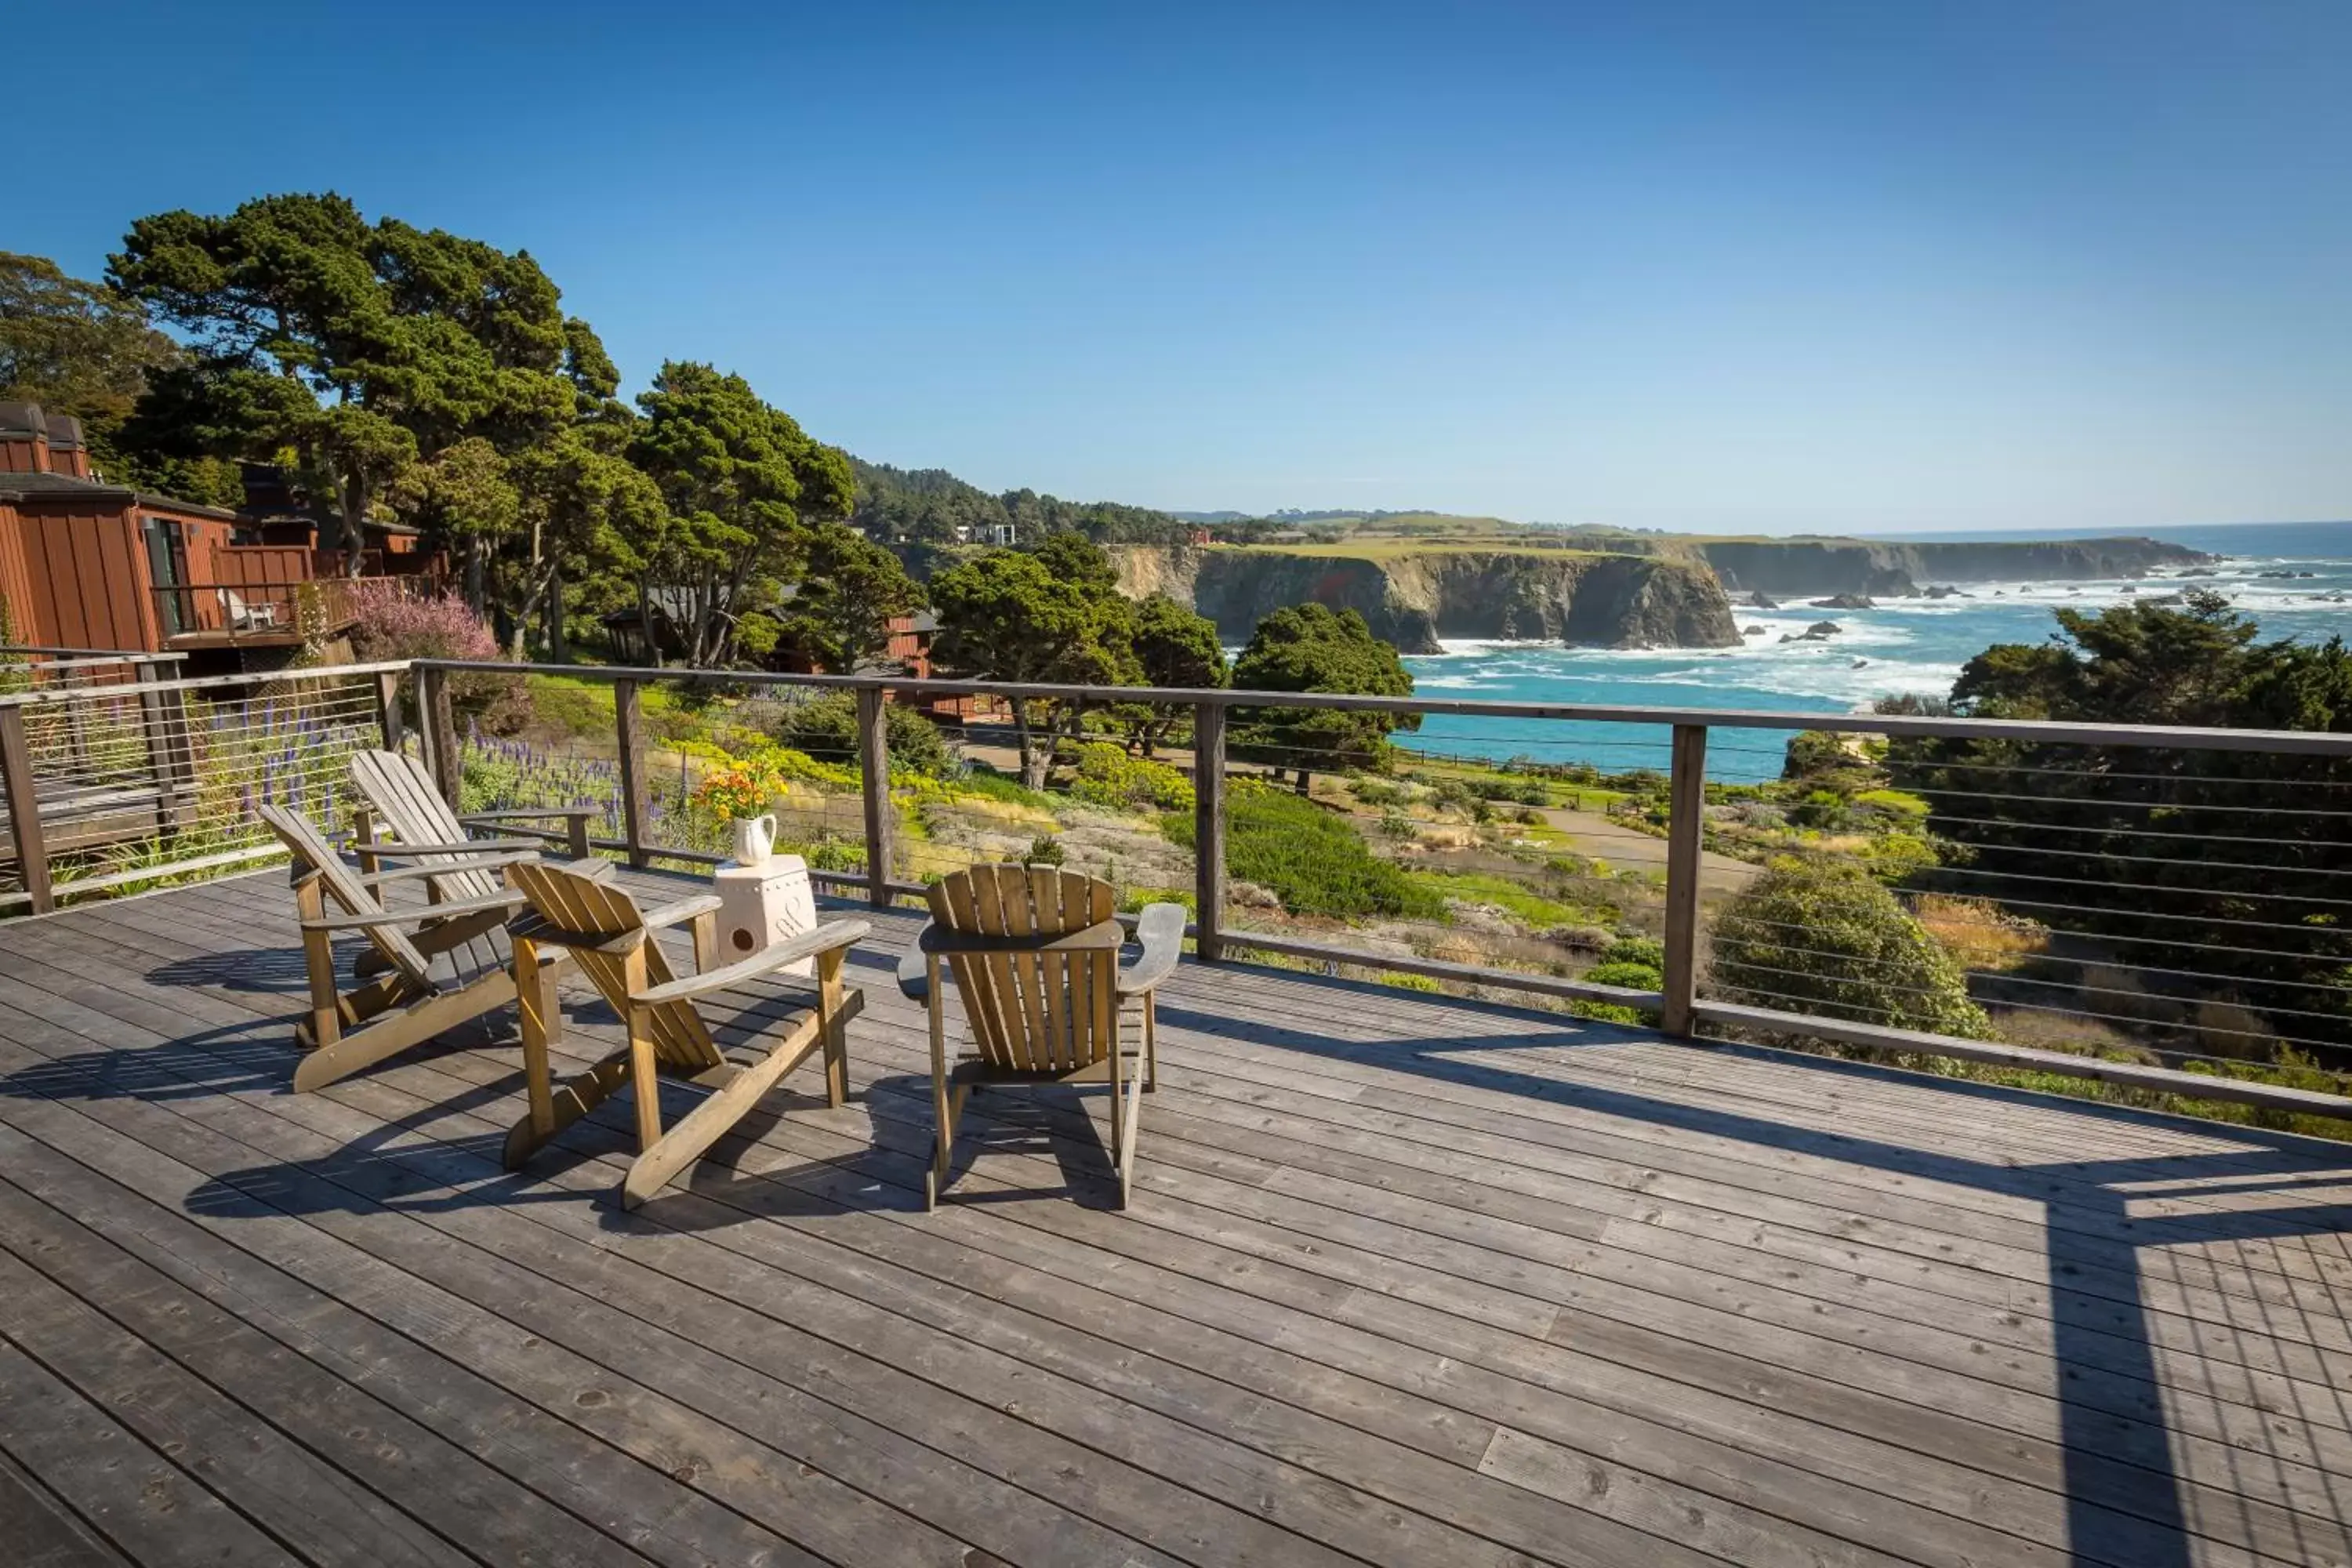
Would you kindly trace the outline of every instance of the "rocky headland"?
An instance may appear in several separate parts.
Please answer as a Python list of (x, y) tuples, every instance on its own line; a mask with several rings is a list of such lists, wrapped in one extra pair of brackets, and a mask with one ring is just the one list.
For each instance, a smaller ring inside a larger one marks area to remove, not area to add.
[(1286, 605), (1312, 602), (1360, 612), (1374, 633), (1408, 653), (1436, 653), (1442, 638), (1526, 639), (1603, 647), (1730, 647), (1741, 640), (1729, 604), (1713, 573), (1693, 562), (1570, 551), (1447, 548), (1348, 554), (1303, 551), (1139, 546), (1113, 548), (1122, 589), (1135, 598), (1163, 592), (1213, 620), (1227, 641), (1244, 641), (1263, 616)]
[(1699, 558), (1712, 567), (1728, 592), (1784, 597), (1851, 595), (1884, 598), (1919, 595), (1930, 585), (1993, 582), (2035, 583), (2103, 580), (2204, 566), (2216, 558), (2182, 546), (2142, 537), (2089, 538), (2071, 541), (1895, 542), (1828, 538), (1752, 540), (1664, 538), (1656, 541), (1656, 553)]

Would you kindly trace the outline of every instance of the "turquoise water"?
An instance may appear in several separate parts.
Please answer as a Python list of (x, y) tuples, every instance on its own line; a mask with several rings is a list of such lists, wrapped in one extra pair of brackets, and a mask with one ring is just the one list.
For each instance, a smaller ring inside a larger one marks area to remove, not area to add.
[[(2320, 595), (2352, 591), (2352, 522), (2137, 531), (2227, 557), (2211, 578), (1959, 584), (1972, 598), (1889, 600), (1868, 611), (1818, 610), (1792, 601), (1779, 611), (1734, 610), (1747, 637), (1738, 648), (1633, 651), (1569, 648), (1537, 643), (1449, 642), (1444, 653), (1405, 659), (1421, 693), (1459, 699), (1839, 713), (1901, 691), (1947, 696), (1964, 661), (1995, 643), (2040, 642), (2057, 630), (2051, 613), (2063, 605), (2090, 609), (2189, 587), (2216, 587), (2261, 623), (2265, 637), (2352, 635), (2352, 604), (2320, 603)], [(1431, 716), (1403, 744), (1456, 755), (1591, 763), (1610, 770), (1665, 766), (1665, 735), (1662, 729)], [(1709, 775), (1730, 781), (1776, 776), (1787, 737), (1783, 731), (1725, 730), (1709, 736)], [(1780, 642), (1824, 618), (1844, 629), (1826, 644)], [(1976, 534), (1980, 538), (2081, 537), (2078, 532)], [(2312, 577), (2266, 578), (2260, 573), (2311, 571)]]

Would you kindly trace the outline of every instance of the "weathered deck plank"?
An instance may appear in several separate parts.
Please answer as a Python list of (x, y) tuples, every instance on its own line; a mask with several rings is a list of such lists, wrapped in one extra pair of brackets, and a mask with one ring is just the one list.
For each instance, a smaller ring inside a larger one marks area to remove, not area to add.
[[(490, 1031), (307, 1098), (284, 1093), (301, 975), (283, 882), (266, 874), (0, 926), (0, 1293), (22, 1284), (0, 1315), (0, 1453), (33, 1498), (142, 1563), (186, 1555), (98, 1476), (52, 1476), (58, 1451), (122, 1453), (219, 1547), (241, 1530), (293, 1561), (352, 1561), (337, 1532), (375, 1517), (389, 1561), (2032, 1563), (2175, 1564), (2352, 1562), (2352, 1257), (2343, 1243), (2352, 1160), (2313, 1142), (1744, 1049), (1697, 1051), (1551, 1016), (1247, 968), (1180, 972), (1162, 1001), (1162, 1090), (1147, 1107), (1134, 1208), (1109, 1214), (1097, 1111), (1057, 1097), (980, 1100), (957, 1204), (919, 1212), (929, 1115), (919, 1016), (896, 998), (886, 966), (917, 922), (890, 914), (851, 970), (870, 1005), (852, 1028), (852, 1105), (834, 1112), (793, 1081), (688, 1178), (634, 1216), (604, 1201), (630, 1151), (628, 1107), (608, 1103), (520, 1177), (497, 1169), (497, 1137), (520, 1109), (519, 1054)], [(568, 990), (570, 1065), (607, 1047), (612, 1020)], [(302, 1496), (343, 1500), (333, 1523), (299, 1518)]]

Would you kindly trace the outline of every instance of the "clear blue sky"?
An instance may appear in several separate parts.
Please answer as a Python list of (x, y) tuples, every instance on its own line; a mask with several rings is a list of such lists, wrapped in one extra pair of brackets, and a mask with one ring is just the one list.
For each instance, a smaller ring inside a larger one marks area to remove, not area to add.
[(1421, 505), (1538, 520), (1749, 530), (2120, 525), (2352, 517), (2352, 5), (2345, 2), (1573, 5), (1547, 5), (704, 6), (22, 6), (8, 24), (18, 176), (0, 240), (95, 274), (131, 216), (173, 206), (217, 211), (267, 190), (337, 188), (365, 208), (531, 250), (640, 385), (666, 356), (738, 369), (819, 436), (876, 460), (949, 468), (979, 483), (1191, 509)]

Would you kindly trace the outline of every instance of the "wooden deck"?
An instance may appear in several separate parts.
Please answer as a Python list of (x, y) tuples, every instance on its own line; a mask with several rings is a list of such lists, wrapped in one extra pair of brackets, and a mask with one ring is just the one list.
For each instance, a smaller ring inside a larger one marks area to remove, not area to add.
[[(890, 918), (852, 969), (869, 1003), (852, 1037), (852, 1104), (826, 1111), (807, 1071), (693, 1176), (634, 1215), (610, 1203), (631, 1125), (625, 1100), (578, 1126), (526, 1176), (499, 1171), (498, 1142), (522, 1104), (518, 1054), (477, 1038), (306, 1098), (286, 1092), (302, 970), (280, 872), (0, 925), (0, 1556), (12, 1563), (1211, 1564), (2221, 1564), (2346, 1563), (2352, 1496), (2352, 1149), (1741, 1048), (1698, 1049), (1545, 1015), (1248, 968), (1182, 969), (1161, 1004), (1162, 1090), (1147, 1104), (1136, 1203), (1109, 1213), (1097, 1102), (990, 1095), (973, 1107), (953, 1204), (919, 1212), (929, 1115), (919, 1016), (898, 1002), (887, 969), (915, 922)], [(567, 985), (578, 1054), (612, 1037), (612, 1019)]]

